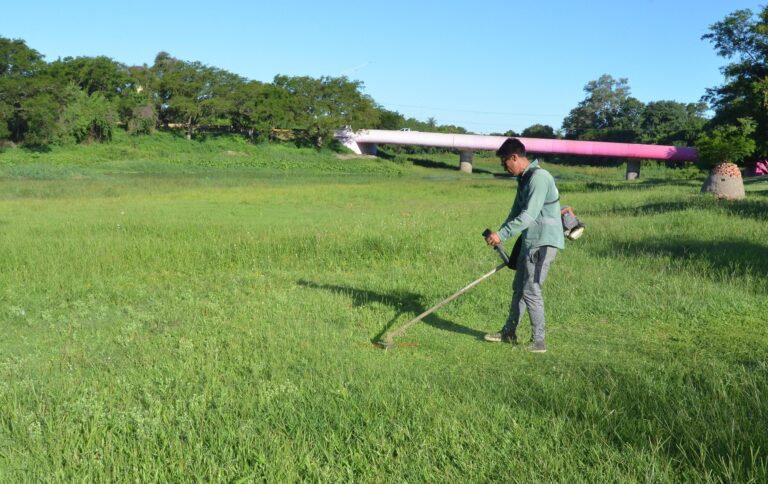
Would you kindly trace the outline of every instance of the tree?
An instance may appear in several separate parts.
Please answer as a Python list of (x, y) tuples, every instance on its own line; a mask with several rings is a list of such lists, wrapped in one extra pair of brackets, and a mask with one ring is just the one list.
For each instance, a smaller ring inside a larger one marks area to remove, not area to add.
[(707, 107), (704, 102), (684, 104), (674, 101), (656, 101), (647, 103), (643, 113), (641, 125), (641, 141), (647, 143), (688, 146), (693, 145), (703, 132), (707, 120), (704, 115)]
[(370, 97), (362, 93), (363, 83), (359, 81), (351, 81), (345, 77), (323, 77), (316, 79), (307, 76), (293, 77), (279, 75), (274, 78), (273, 85), (283, 89), (290, 95), (286, 106), (289, 111), (295, 127), (305, 132), (306, 140), (319, 147), (331, 141), (333, 131), (345, 125), (361, 127), (374, 126), (378, 121), (378, 112), (375, 104)]
[(572, 109), (563, 122), (563, 128), (566, 138), (571, 139), (635, 142), (639, 139), (641, 118), (644, 106), (642, 102), (630, 96), (630, 90), (627, 79), (623, 78), (616, 80), (612, 76), (605, 74), (598, 79), (590, 82), (583, 88), (587, 95), (576, 108)]
[(78, 143), (95, 141), (100, 142), (110, 141), (114, 130), (117, 124), (118, 115), (114, 107), (103, 93), (97, 91), (90, 95), (72, 83), (67, 90), (67, 105), (58, 121), (60, 137), (64, 140), (70, 139)]
[[(588, 96), (575, 107), (564, 120), (562, 125), (566, 139), (596, 140), (614, 142), (635, 143), (640, 141), (642, 119), (645, 106), (642, 102), (630, 96), (630, 89), (627, 78), (615, 79), (611, 75), (604, 74), (598, 79), (590, 82), (583, 88)], [(627, 163), (626, 180), (634, 179), (639, 176), (640, 164), (639, 160), (630, 159)], [(616, 163), (616, 159), (611, 159), (606, 163)]]
[(748, 118), (740, 118), (737, 125), (721, 125), (716, 127), (709, 133), (702, 135), (697, 144), (699, 152), (699, 160), (700, 166), (711, 168), (709, 176), (702, 186), (702, 192), (713, 192), (718, 198), (731, 199), (742, 199), (746, 196), (740, 171), (735, 163), (744, 160), (754, 152), (756, 144), (751, 136), (755, 129), (756, 123)]
[[(86, 99), (91, 98), (95, 103), (98, 98), (97, 94), (109, 101), (115, 106), (121, 120), (130, 127), (137, 128), (137, 122), (142, 125), (142, 131), (146, 128), (146, 119), (142, 120), (135, 118), (136, 108), (149, 105), (146, 96), (137, 91), (136, 80), (133, 75), (132, 69), (105, 56), (96, 57), (66, 57), (50, 63), (47, 68), (47, 73), (61, 83), (65, 84), (70, 83), (81, 89), (86, 95)], [(93, 139), (101, 139), (100, 134)], [(110, 139), (111, 135), (101, 140)], [(133, 129), (134, 135), (137, 130)]]
[(138, 135), (148, 135), (153, 133), (156, 127), (158, 119), (157, 114), (151, 105), (145, 105), (132, 108), (127, 119), (127, 131), (129, 135), (137, 136)]
[(4, 140), (9, 140), (10, 138), (11, 132), (9, 128), (9, 123), (13, 116), (14, 111), (13, 106), (4, 100), (0, 100), (0, 147), (4, 144)]
[(108, 99), (113, 100), (131, 87), (129, 70), (126, 66), (104, 56), (98, 57), (66, 57), (53, 62), (48, 67), (48, 71), (51, 76), (68, 83), (74, 83), (89, 96), (99, 92)]
[[(522, 137), (549, 139), (556, 139), (557, 136), (554, 130), (551, 126), (540, 124), (534, 124), (524, 129), (520, 135)], [(538, 153), (537, 160), (544, 162), (548, 162), (552, 160), (552, 157)]]
[(621, 104), (613, 126), (608, 128), (602, 138), (607, 141), (623, 142), (628, 143), (635, 143), (640, 141), (641, 133), (641, 126), (645, 105), (640, 101), (633, 97), (627, 97)]
[(8, 39), (0, 36), (0, 77), (6, 78), (23, 77), (31, 77), (35, 75), (45, 68), (45, 63), (41, 54), (35, 50), (28, 47), (24, 41), (19, 39)]
[(736, 127), (739, 123), (738, 119), (751, 118), (755, 123), (755, 130), (752, 135), (756, 143), (756, 153), (762, 157), (768, 155), (768, 7), (764, 7), (757, 15), (748, 9), (734, 11), (722, 20), (710, 26), (710, 32), (701, 38), (714, 44), (717, 54), (733, 62), (721, 68), (725, 81), (723, 85), (708, 89), (705, 98), (716, 111), (711, 125)]
[(756, 143), (751, 136), (755, 132), (756, 123), (749, 118), (740, 118), (737, 125), (718, 125), (711, 132), (703, 134), (696, 143), (699, 153), (699, 163), (702, 168), (711, 168), (721, 163), (732, 163), (739, 164), (752, 155), (756, 147)]
[(466, 134), (467, 130), (461, 126), (453, 125), (438, 125), (434, 130), (440, 133), (461, 134)]
[(23, 98), (18, 102), (13, 125), (15, 136), (14, 141), (20, 141), (33, 146), (43, 146), (57, 142), (58, 137), (58, 126), (59, 114), (63, 105), (60, 99), (48, 92), (44, 87), (34, 88), (38, 92), (34, 95)]
[(130, 135), (152, 134), (159, 121), (159, 111), (161, 107), (160, 96), (158, 89), (158, 83), (151, 68), (145, 64), (141, 66), (132, 66), (127, 68), (128, 76), (127, 84), (117, 101), (117, 107), (121, 121), (126, 123)]
[(157, 110), (165, 124), (176, 123), (184, 125), (187, 133), (187, 139), (191, 139), (197, 126), (203, 123), (213, 123), (230, 110), (229, 102), (232, 98), (232, 94), (243, 81), (240, 77), (225, 71), (207, 66), (198, 62), (187, 62), (176, 59), (161, 51), (157, 56), (153, 68), (157, 81), (157, 94), (155, 102), (159, 104)]
[(60, 90), (52, 78), (45, 74), (46, 65), (41, 54), (35, 50), (28, 47), (23, 40), (12, 40), (0, 36), (0, 121), (3, 125), (0, 129), (0, 137), (16, 142), (26, 142), (30, 144), (46, 144), (54, 140), (56, 132), (56, 121), (61, 108)]
[(378, 123), (374, 127), (379, 129), (394, 130), (399, 130), (405, 126), (405, 117), (398, 112), (389, 110), (382, 108), (378, 108)]
[(274, 129), (292, 126), (293, 122), (288, 105), (290, 95), (286, 90), (280, 87), (255, 81), (251, 81), (241, 85), (230, 94), (230, 110), (228, 115), (231, 121), (233, 129), (247, 134), (252, 141), (262, 141), (270, 139)]
[(557, 137), (554, 130), (551, 126), (540, 124), (534, 124), (524, 129), (521, 135), (523, 137), (537, 138), (550, 139), (554, 139)]

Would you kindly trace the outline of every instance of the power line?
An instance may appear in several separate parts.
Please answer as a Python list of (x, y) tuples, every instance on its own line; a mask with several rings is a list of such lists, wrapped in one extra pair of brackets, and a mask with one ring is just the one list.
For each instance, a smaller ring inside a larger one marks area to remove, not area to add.
[(449, 120), (442, 119), (438, 119), (439, 125), (454, 125), (464, 127), (469, 124), (474, 125), (493, 126), (498, 127), (504, 123), (498, 122), (494, 123), (486, 122), (463, 121), (459, 122), (448, 119)]
[(434, 110), (439, 111), (445, 111), (469, 113), (480, 114), (505, 115), (506, 116), (536, 116), (559, 117), (564, 117), (560, 114), (528, 113), (515, 113), (503, 112), (481, 111), (461, 109), (432, 107), (428, 106), (409, 105), (390, 103), (383, 103), (386, 105), (392, 106)]

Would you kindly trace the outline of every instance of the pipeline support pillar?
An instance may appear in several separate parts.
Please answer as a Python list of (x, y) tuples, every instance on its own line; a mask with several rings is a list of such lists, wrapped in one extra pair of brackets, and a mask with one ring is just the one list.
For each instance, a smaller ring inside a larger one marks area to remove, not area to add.
[(361, 152), (361, 154), (368, 155), (376, 156), (378, 148), (377, 149), (377, 144), (373, 143), (358, 143), (359, 148)]
[(459, 168), (461, 172), (468, 173), (472, 173), (473, 169), (472, 165), (473, 161), (473, 152), (471, 151), (462, 150), (460, 153), (460, 163)]
[(631, 159), (627, 161), (627, 166), (625, 178), (627, 180), (634, 180), (640, 178), (640, 168), (641, 164), (639, 159)]

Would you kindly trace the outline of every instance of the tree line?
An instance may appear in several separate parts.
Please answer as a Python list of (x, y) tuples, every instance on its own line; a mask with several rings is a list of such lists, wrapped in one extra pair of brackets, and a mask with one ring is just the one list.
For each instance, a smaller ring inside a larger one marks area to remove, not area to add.
[[(590, 81), (584, 88), (586, 96), (576, 107), (572, 109), (563, 121), (562, 128), (556, 131), (550, 126), (537, 124), (525, 129), (519, 136), (540, 138), (618, 142), (627, 143), (642, 143), (681, 146), (692, 146), (696, 144), (704, 132), (708, 122), (706, 115), (708, 107), (704, 101), (687, 104), (671, 100), (653, 101), (646, 104), (631, 96), (631, 91), (627, 78), (615, 79), (611, 75), (605, 74), (596, 80)], [(622, 160), (611, 158), (591, 160), (593, 164), (618, 165)], [(560, 161), (584, 162), (581, 157), (559, 156)], [(518, 136), (514, 131), (507, 131), (504, 135)]]
[(216, 128), (243, 134), (255, 142), (273, 139), (287, 130), (296, 142), (322, 146), (331, 142), (333, 130), (345, 125), (370, 128), (393, 129), (405, 128), (449, 132), (467, 132), (458, 126), (439, 126), (434, 119), (422, 122), (385, 109), (364, 93), (362, 82), (340, 77), (277, 76), (269, 83), (246, 79), (236, 74), (200, 63), (177, 59), (165, 52), (159, 53), (151, 66), (128, 66), (106, 57), (67, 57), (47, 64), (40, 53), (26, 45), (25, 41), (0, 37), (0, 141), (36, 146), (60, 143), (110, 140), (114, 130), (121, 126), (133, 135), (151, 134), (156, 128), (167, 127), (183, 128), (190, 139), (202, 128)]
[[(768, 157), (768, 7), (764, 7), (757, 14), (748, 9), (737, 10), (712, 25), (702, 39), (712, 43), (718, 55), (730, 62), (720, 69), (724, 76), (724, 83), (706, 90), (699, 102), (686, 104), (669, 100), (655, 101), (645, 104), (633, 97), (627, 78), (616, 79), (606, 74), (584, 86), (586, 96), (564, 119), (561, 130), (557, 130), (545, 125), (535, 125), (524, 130), (522, 136), (587, 140), (696, 146), (699, 150), (701, 166), (711, 166), (725, 161), (745, 164)], [(503, 134), (514, 136), (518, 134), (511, 131)]]
[[(67, 57), (49, 63), (23, 40), (0, 37), (0, 144), (12, 143), (33, 146), (54, 144), (110, 141), (115, 129), (121, 128), (133, 135), (146, 135), (161, 127), (183, 129), (190, 139), (203, 129), (217, 129), (240, 133), (254, 142), (274, 140), (285, 134), (296, 142), (320, 147), (333, 142), (333, 130), (346, 125), (356, 128), (403, 129), (457, 133), (467, 133), (463, 126), (439, 125), (433, 117), (423, 122), (384, 108), (363, 92), (363, 82), (340, 77), (277, 76), (269, 83), (246, 79), (239, 75), (197, 62), (180, 60), (160, 51), (152, 65), (128, 66), (106, 57)], [(704, 160), (741, 162), (768, 156), (768, 6), (756, 14), (748, 9), (738, 10), (712, 25), (702, 39), (712, 42), (718, 54), (732, 62), (721, 69), (725, 79), (723, 85), (708, 89), (699, 102), (686, 104), (671, 100), (653, 101), (646, 104), (632, 96), (628, 80), (605, 74), (585, 86), (586, 97), (570, 111), (559, 129), (536, 123), (519, 134), (511, 130), (498, 135), (698, 146)]]

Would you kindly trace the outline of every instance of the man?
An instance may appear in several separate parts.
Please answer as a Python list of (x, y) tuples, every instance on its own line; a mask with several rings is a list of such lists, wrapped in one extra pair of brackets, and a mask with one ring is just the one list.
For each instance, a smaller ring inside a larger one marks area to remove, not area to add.
[(496, 152), (506, 172), (518, 178), (518, 190), (510, 214), (497, 232), (493, 232), (486, 237), (486, 243), (495, 246), (513, 236), (519, 236), (520, 249), (516, 264), (516, 272), (513, 284), (513, 295), (510, 311), (506, 323), (500, 332), (486, 335), (484, 340), (492, 342), (507, 342), (517, 346), (517, 327), (527, 308), (532, 328), (532, 343), (526, 348), (530, 351), (540, 353), (546, 352), (544, 305), (542, 294), (542, 286), (547, 276), (549, 268), (559, 249), (564, 248), (564, 236), (562, 226), (558, 190), (550, 173), (538, 166), (538, 160), (529, 161), (524, 145), (518, 139), (508, 138)]

